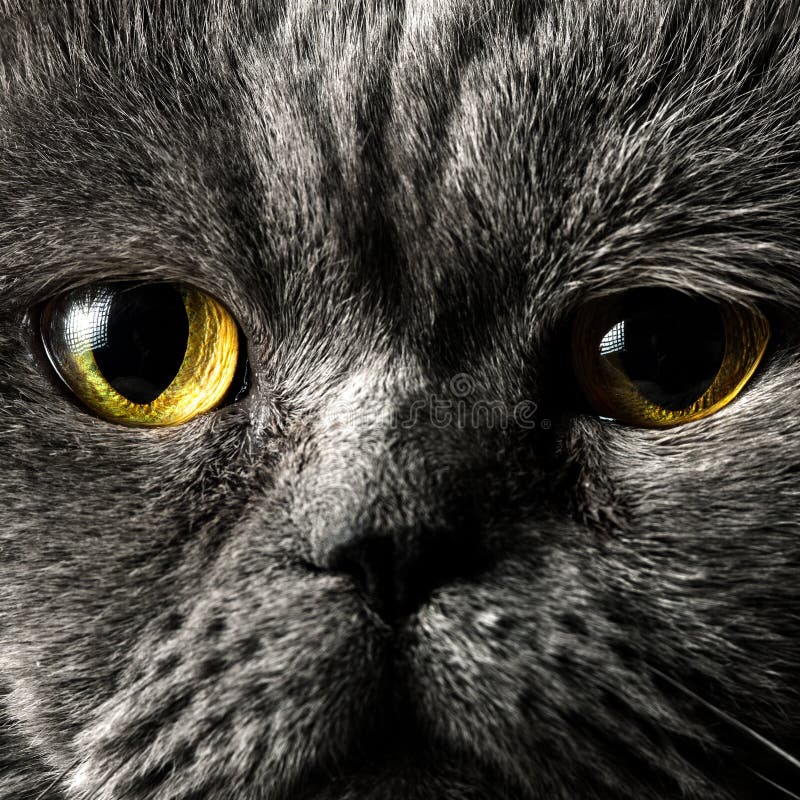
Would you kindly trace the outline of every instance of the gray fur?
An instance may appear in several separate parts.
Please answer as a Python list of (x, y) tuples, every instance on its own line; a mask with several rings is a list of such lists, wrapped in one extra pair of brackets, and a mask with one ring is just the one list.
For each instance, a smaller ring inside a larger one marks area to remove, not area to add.
[[(4, 0), (0, 5), (0, 675), (0, 800), (33, 800), (57, 777), (46, 800), (269, 799), (545, 800), (779, 797), (757, 773), (800, 793), (800, 772), (671, 683), (679, 683), (789, 752), (800, 750), (800, 423), (797, 412), (800, 216), (800, 10), (794, 2), (679, 2), (675, 0), (475, 0), (275, 3)], [(40, 353), (32, 308), (70, 287), (119, 276), (183, 280), (215, 294), (234, 311), (247, 337), (254, 381), (246, 399), (174, 429), (128, 429), (94, 419), (62, 388)], [(576, 402), (562, 344), (573, 311), (590, 296), (655, 284), (761, 306), (776, 332), (767, 360), (742, 397), (713, 417), (672, 430), (636, 430), (599, 421)], [(388, 625), (334, 565), (334, 544), (355, 531), (415, 546), (420, 535), (486, 554), (483, 571), (450, 576), (409, 619)], [(458, 374), (471, 376), (471, 400), (533, 401), (552, 428), (396, 425), (422, 397), (452, 398)]]

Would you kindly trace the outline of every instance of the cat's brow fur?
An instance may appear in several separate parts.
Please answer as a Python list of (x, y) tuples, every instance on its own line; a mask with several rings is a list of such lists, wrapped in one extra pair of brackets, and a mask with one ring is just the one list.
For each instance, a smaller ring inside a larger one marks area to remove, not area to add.
[[(800, 14), (796, 3), (604, 0), (234, 3), (5, 1), (0, 4), (0, 794), (1, 800), (244, 800), (312, 797), (316, 800), (534, 800), (770, 797), (768, 779), (800, 793), (800, 772), (677, 688), (674, 680), (788, 751), (800, 741), (800, 442), (797, 315), (800, 303)], [(120, 277), (186, 281), (213, 293), (233, 310), (248, 340), (253, 380), (247, 399), (176, 428), (145, 430), (113, 426), (86, 413), (55, 380), (37, 342), (35, 317), (41, 303), (69, 287)], [(564, 340), (573, 311), (588, 298), (637, 286), (664, 286), (762, 307), (775, 331), (765, 365), (739, 400), (713, 417), (672, 430), (642, 431), (597, 421), (574, 399)], [(348, 576), (330, 570), (331, 544), (355, 529), (396, 538), (417, 530), (487, 554), (483, 571), (443, 582), (412, 619), (391, 629), (370, 610)], [(464, 399), (458, 374), (469, 376), (470, 401), (535, 402), (549, 429), (390, 424), (422, 398)]]

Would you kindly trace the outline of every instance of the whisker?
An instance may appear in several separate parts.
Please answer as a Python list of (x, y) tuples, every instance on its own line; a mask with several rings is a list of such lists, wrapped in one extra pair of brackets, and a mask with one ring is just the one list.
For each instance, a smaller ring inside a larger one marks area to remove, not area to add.
[(800, 760), (764, 736), (700, 696), (666, 674), (655, 668), (651, 667), (653, 672), (679, 690), (699, 703), (729, 724), (758, 742), (800, 771)]
[(52, 790), (80, 763), (80, 759), (76, 759), (56, 776), (33, 800), (43, 800), (51, 790)]
[(751, 772), (771, 786), (781, 792), (786, 796), (795, 800), (800, 800), (800, 795), (798, 795), (786, 788), (771, 780), (757, 771), (750, 768), (747, 769)]

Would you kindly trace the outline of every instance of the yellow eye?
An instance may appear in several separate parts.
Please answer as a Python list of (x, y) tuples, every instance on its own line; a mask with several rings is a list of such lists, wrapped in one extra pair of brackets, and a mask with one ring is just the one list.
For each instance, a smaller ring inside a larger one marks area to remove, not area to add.
[(668, 290), (639, 290), (590, 302), (579, 311), (574, 322), (572, 340), (573, 365), (578, 382), (588, 401), (599, 414), (638, 427), (662, 428), (693, 421), (714, 413), (730, 403), (742, 390), (760, 363), (769, 341), (770, 327), (765, 317), (757, 311), (736, 306), (716, 304), (708, 300)]
[(82, 402), (100, 416), (117, 423), (141, 426), (162, 426), (180, 424), (217, 406), (230, 390), (240, 360), (237, 323), (219, 302), (195, 288), (163, 283), (147, 284), (131, 283), (96, 284), (71, 291), (51, 301), (41, 315), (41, 330), (45, 349), (58, 374)]

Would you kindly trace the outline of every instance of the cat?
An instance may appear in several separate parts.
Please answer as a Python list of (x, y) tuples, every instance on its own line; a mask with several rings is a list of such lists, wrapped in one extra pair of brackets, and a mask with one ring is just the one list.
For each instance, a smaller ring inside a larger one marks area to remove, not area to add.
[[(0, 800), (543, 800), (792, 797), (800, 793), (800, 422), (798, 415), (800, 268), (800, 9), (794, 2), (645, 0), (418, 0), (181, 3), (168, 0), (4, 0), (0, 5), (0, 448)], [(101, 420), (63, 385), (43, 351), (38, 322), (42, 306), (77, 287), (122, 280), (187, 284), (215, 298), (236, 317), (250, 372), (237, 397), (184, 424), (143, 429)], [(587, 406), (570, 362), (572, 320), (586, 304), (639, 289), (680, 293), (755, 309), (770, 321), (771, 337), (763, 361), (735, 401), (711, 416), (664, 429), (620, 423)]]

